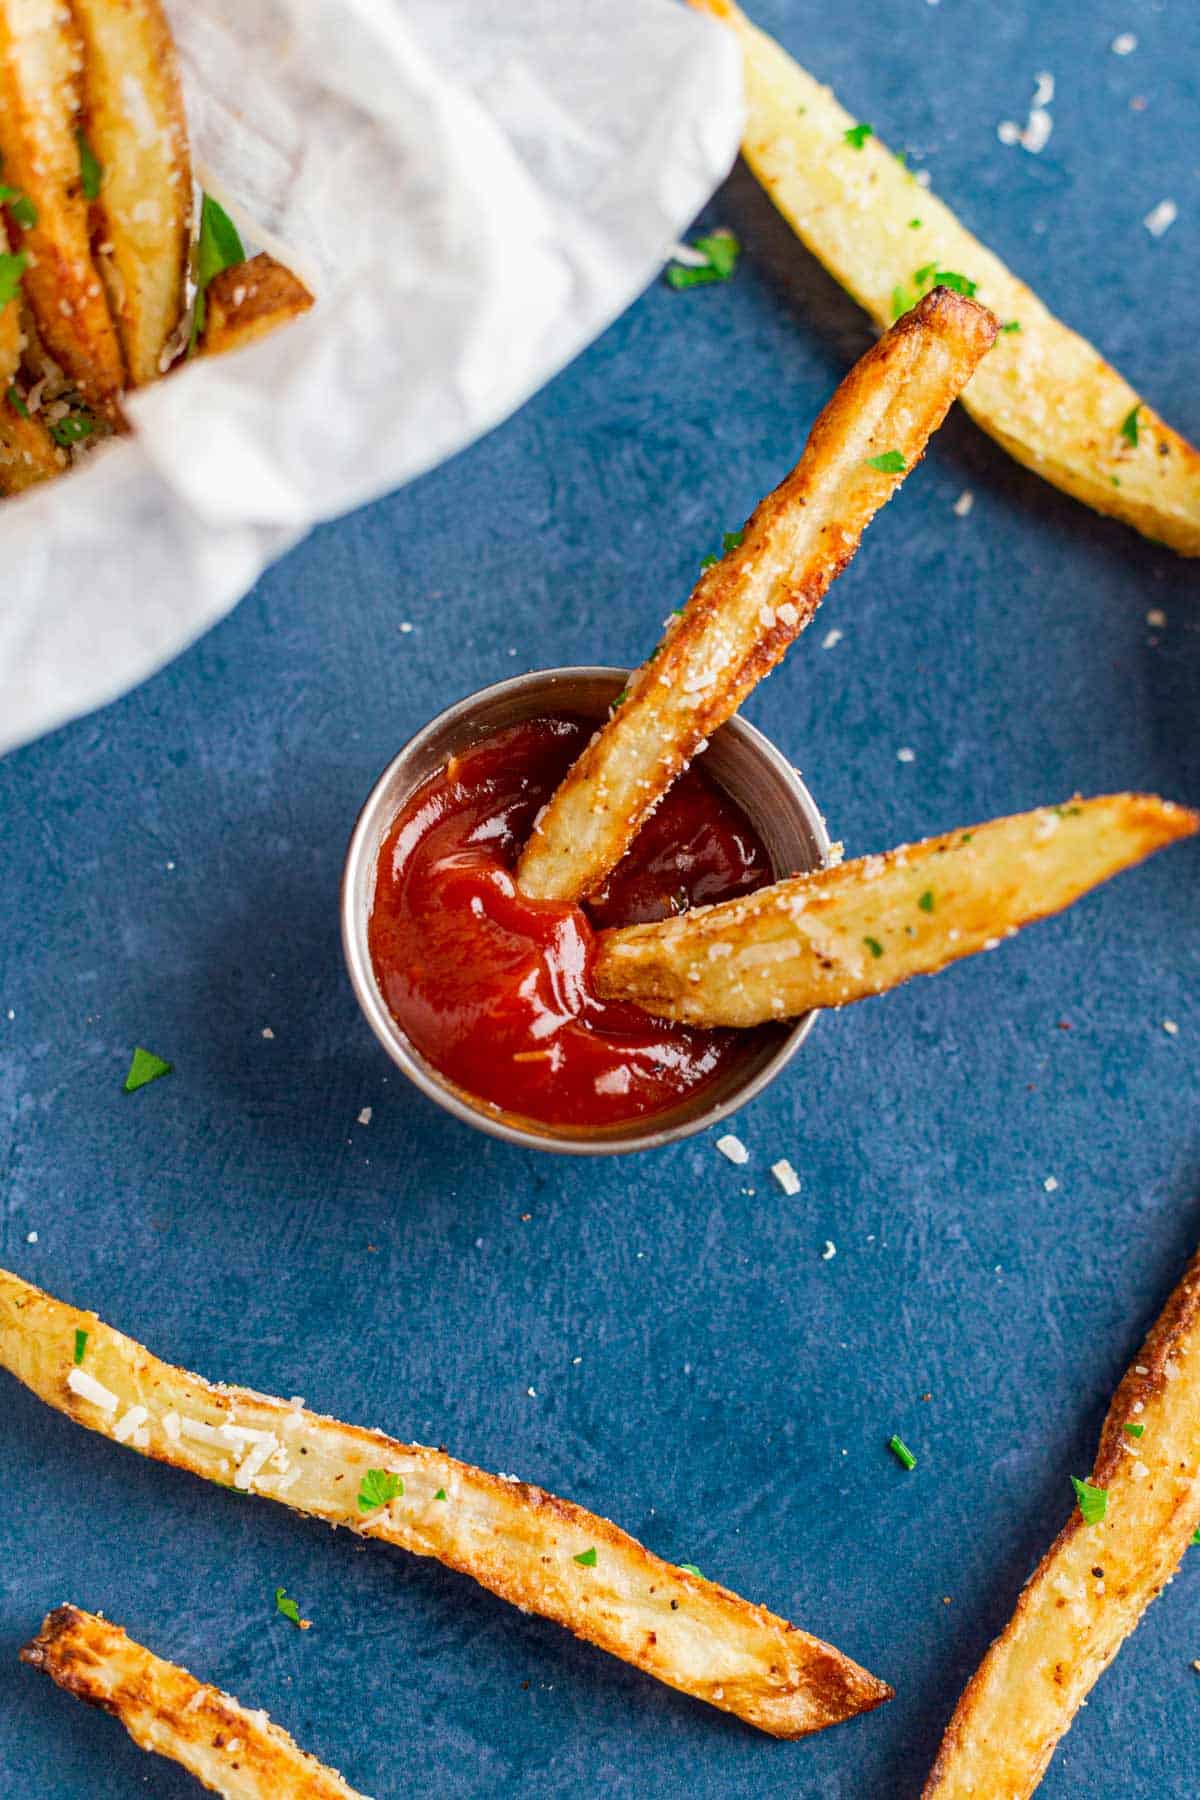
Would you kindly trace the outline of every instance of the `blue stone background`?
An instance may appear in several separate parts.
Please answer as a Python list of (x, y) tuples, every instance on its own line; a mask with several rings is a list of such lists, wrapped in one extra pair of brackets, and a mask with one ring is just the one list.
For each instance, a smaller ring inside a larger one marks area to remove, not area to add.
[[(886, 1709), (795, 1746), (773, 1744), (440, 1569), (170, 1472), (80, 1431), (4, 1379), (0, 1464), (0, 1791), (47, 1800), (193, 1794), (191, 1782), (14, 1661), (45, 1609), (69, 1596), (271, 1713), (370, 1794), (916, 1797), (954, 1699), (1067, 1510), (1112, 1388), (1199, 1236), (1200, 845), (1180, 846), (996, 952), (820, 1024), (792, 1071), (737, 1121), (752, 1161), (733, 1169), (705, 1137), (648, 1158), (583, 1164), (526, 1154), (464, 1130), (406, 1088), (359, 1019), (340, 963), (335, 904), (344, 840), (373, 776), (411, 731), (463, 692), (527, 666), (638, 658), (710, 549), (793, 462), (815, 412), (869, 333), (740, 169), (703, 215), (745, 238), (744, 263), (729, 286), (676, 295), (659, 282), (594, 346), (500, 431), (406, 491), (321, 531), (266, 576), (233, 616), (137, 693), (0, 765), (0, 1260), (199, 1371), (266, 1388), (547, 1484), (834, 1640), (897, 1687)], [(1133, 786), (1200, 803), (1197, 570), (1041, 485), (956, 414), (795, 650), (746, 710), (798, 762), (850, 854), (1072, 793)], [(1199, 14), (1182, 0), (837, 7), (759, 0), (753, 10), (862, 117), (932, 170), (937, 190), (1191, 437), (1200, 437), (1195, 329)], [(1041, 1791), (1102, 1800), (1195, 1792), (1200, 1563), (1191, 1558), (1081, 1712)], [(997, 121), (1024, 118), (1037, 70), (1057, 75), (1053, 138), (1038, 158), (996, 142)], [(176, 1061), (175, 1075), (126, 1100), (119, 1088), (135, 1042)], [(1181, 216), (1160, 242), (1140, 222), (1168, 193)], [(784, 1154), (802, 1174), (801, 1195), (785, 1199), (767, 1171)], [(280, 1584), (314, 1623), (303, 1635), (272, 1610)], [(920, 1457), (907, 1475), (884, 1449), (896, 1430)], [(1108, 45), (1125, 29), (1141, 41), (1123, 60)]]

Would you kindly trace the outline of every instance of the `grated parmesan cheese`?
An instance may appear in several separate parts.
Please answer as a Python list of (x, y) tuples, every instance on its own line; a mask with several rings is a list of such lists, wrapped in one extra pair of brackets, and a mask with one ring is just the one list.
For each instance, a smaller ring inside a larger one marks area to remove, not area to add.
[(135, 1436), (140, 1427), (144, 1425), (149, 1416), (147, 1407), (139, 1404), (130, 1407), (114, 1427), (113, 1436), (117, 1442), (124, 1443)]
[(87, 1400), (109, 1415), (115, 1414), (119, 1403), (118, 1396), (102, 1384), (90, 1373), (80, 1367), (72, 1367), (67, 1376), (67, 1388), (81, 1398)]
[(1178, 208), (1173, 199), (1166, 198), (1161, 201), (1146, 214), (1143, 220), (1144, 226), (1153, 237), (1158, 238), (1164, 235), (1178, 217)]
[(716, 1140), (715, 1149), (732, 1163), (736, 1165), (744, 1165), (749, 1159), (749, 1152), (742, 1140), (733, 1134), (726, 1134)]
[(790, 1160), (782, 1158), (771, 1165), (771, 1172), (786, 1195), (794, 1196), (800, 1192), (801, 1182)]

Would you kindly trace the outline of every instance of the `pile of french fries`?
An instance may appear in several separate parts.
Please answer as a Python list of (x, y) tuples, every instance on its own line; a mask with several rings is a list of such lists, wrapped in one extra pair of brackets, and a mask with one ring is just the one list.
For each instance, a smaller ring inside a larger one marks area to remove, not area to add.
[[(747, 153), (808, 242), (888, 328), (820, 413), (799, 461), (710, 569), (538, 819), (517, 871), (531, 898), (579, 902), (599, 889), (667, 788), (805, 629), (872, 518), (918, 462), (954, 399), (962, 394), (986, 428), (1065, 488), (1190, 552), (1200, 548), (1195, 454), (1137, 400), (1153, 450), (1133, 458), (1107, 445), (1108, 414), (1130, 391), (925, 195), (922, 228), (938, 261), (969, 261), (987, 298), (1021, 319), (1017, 334), (953, 280), (887, 297), (898, 174), (877, 168), (854, 215), (822, 146), (846, 135), (841, 109), (725, 0), (693, 0), (735, 28), (746, 49), (752, 113)], [(879, 1706), (892, 1690), (837, 1649), (698, 1573), (666, 1562), (607, 1520), (530, 1485), (246, 1389), (214, 1384), (162, 1360), (103, 1322), (0, 1269), (0, 1367), (87, 1429), (170, 1466), (443, 1563), (670, 1685), (778, 1738), (798, 1738)], [(0, 150), (4, 154), (0, 262), (0, 486), (14, 493), (55, 472), (90, 439), (122, 429), (121, 394), (163, 374), (191, 348), (210, 354), (250, 342), (312, 304), (303, 284), (267, 256), (246, 259), (231, 220), (205, 195), (195, 235), (193, 187), (174, 51), (156, 0), (0, 0)], [(735, 901), (597, 935), (597, 990), (690, 1025), (745, 1028), (867, 998), (995, 945), (1200, 825), (1200, 816), (1152, 796), (1125, 793), (1053, 804), (775, 883)], [(925, 1791), (926, 1800), (1016, 1800), (1033, 1793), (1063, 1731), (1200, 1528), (1200, 1256), (1196, 1257), (1114, 1397), (1091, 1476), (1075, 1482), (1077, 1505), (958, 1704)], [(49, 1615), (21, 1656), (69, 1692), (118, 1716), (138, 1744), (173, 1758), (228, 1800), (356, 1800), (355, 1791), (267, 1719), (144, 1648), (108, 1621), (67, 1604)], [(1069, 377), (1064, 405), (1037, 415), (1029, 396), (1054, 358)], [(1116, 457), (1120, 501), (1099, 481)]]
[(212, 354), (238, 348), (309, 309), (313, 297), (298, 278), (264, 253), (247, 260), (234, 223), (211, 196), (199, 197), (194, 183), (176, 53), (159, 0), (0, 0), (0, 495), (12, 496), (55, 476), (125, 426), (121, 395), (156, 380), (191, 353)]

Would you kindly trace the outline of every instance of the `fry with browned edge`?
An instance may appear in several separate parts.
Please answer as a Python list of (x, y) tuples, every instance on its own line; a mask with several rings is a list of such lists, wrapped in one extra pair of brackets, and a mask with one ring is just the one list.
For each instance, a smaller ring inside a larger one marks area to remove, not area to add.
[(545, 1616), (661, 1680), (779, 1737), (798, 1737), (875, 1707), (892, 1691), (836, 1649), (711, 1581), (661, 1560), (612, 1523), (535, 1486), (485, 1473), (446, 1454), (317, 1415), (299, 1405), (238, 1388), (217, 1386), (165, 1362), (88, 1313), (56, 1300), (11, 1273), (0, 1271), (0, 1363), (46, 1402), (94, 1431), (210, 1480), (280, 1501), (298, 1511), (441, 1561), (522, 1609)]
[(772, 884), (750, 895), (655, 922), (599, 932), (593, 980), (600, 995), (632, 1001), (655, 1015), (703, 1026), (746, 1026), (864, 999), (997, 944), (1025, 924), (1064, 909), (1087, 890), (1167, 844), (1200, 830), (1200, 815), (1152, 796), (1120, 793), (1015, 815)]
[(1069, 328), (929, 191), (918, 186), (913, 173), (780, 46), (745, 17), (733, 0), (691, 0), (696, 9), (717, 18), (734, 33), (742, 53), (747, 111), (743, 150), (746, 161), (803, 243), (880, 326), (913, 303), (922, 285), (951, 273), (1003, 320), (1003, 335), (960, 398), (973, 419), (1016, 459), (1070, 495), (1186, 555), (1200, 555), (1200, 452), (1162, 419), (1088, 341)]
[(996, 337), (996, 320), (984, 309), (948, 289), (937, 289), (916, 306), (854, 366), (817, 419), (798, 465), (754, 511), (739, 546), (703, 574), (677, 624), (631, 682), (626, 696), (569, 772), (537, 823), (517, 869), (519, 886), (531, 897), (572, 901), (592, 892), (622, 855), (640, 826), (686, 763), (776, 663), (813, 616), (830, 584), (852, 558), (867, 524), (919, 459), (949, 406)]
[(48, 349), (89, 402), (114, 414), (123, 376), (121, 351), (90, 244), (88, 204), (83, 192), (78, 135), (81, 129), (83, 50), (72, 14), (61, 0), (4, 0), (0, 5), (0, 151), (5, 185), (23, 194), (31, 222), (18, 229), (18, 248), (29, 256), (22, 285)]
[(314, 303), (312, 294), (295, 274), (266, 253), (259, 253), (245, 262), (230, 266), (216, 274), (205, 289), (205, 321), (198, 345), (203, 355), (223, 354), (255, 342), (308, 311)]
[(988, 1651), (958, 1702), (924, 1791), (924, 1800), (1023, 1800), (1035, 1791), (1055, 1748), (1094, 1684), (1174, 1573), (1200, 1522), (1200, 1254), (1189, 1267), (1113, 1397), (1083, 1501), (1095, 1522), (1088, 1523), (1078, 1506), (1020, 1594), (1012, 1618)]
[(115, 1716), (140, 1748), (178, 1762), (210, 1790), (234, 1800), (366, 1800), (333, 1771), (302, 1750), (287, 1733), (259, 1710), (249, 1711), (240, 1702), (131, 1640), (118, 1625), (70, 1605), (61, 1605), (46, 1617), (37, 1636), (20, 1651), (21, 1660), (48, 1675), (64, 1691)]

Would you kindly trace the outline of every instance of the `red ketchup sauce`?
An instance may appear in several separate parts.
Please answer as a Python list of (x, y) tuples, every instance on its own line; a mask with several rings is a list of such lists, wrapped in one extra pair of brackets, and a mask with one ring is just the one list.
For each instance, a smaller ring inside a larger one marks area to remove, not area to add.
[(368, 940), (375, 976), (389, 1009), (416, 1048), (455, 1085), (497, 1108), (552, 1125), (596, 1128), (660, 1112), (717, 1077), (758, 1034), (697, 1029), (654, 1019), (632, 1004), (599, 999), (591, 983), (595, 927), (650, 921), (751, 891), (772, 878), (768, 855), (742, 811), (695, 768), (677, 780), (603, 887), (584, 906), (527, 899), (516, 887), (513, 871), (536, 817), (595, 728), (578, 719), (538, 718), (495, 733), (451, 762), (417, 791), (393, 824), (380, 851)]

